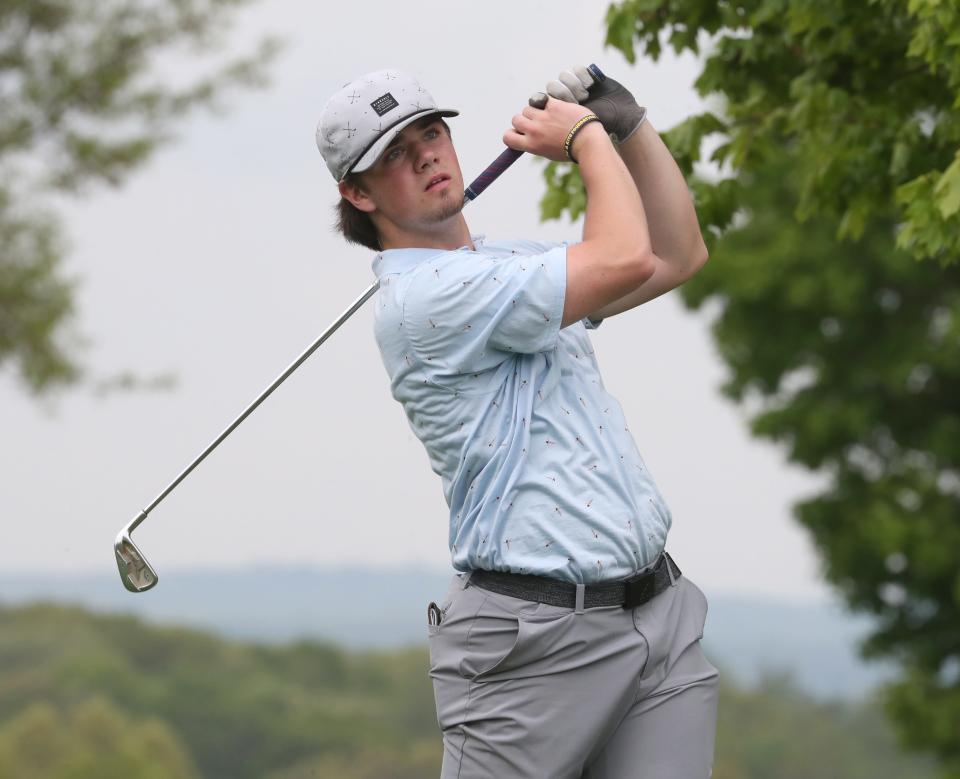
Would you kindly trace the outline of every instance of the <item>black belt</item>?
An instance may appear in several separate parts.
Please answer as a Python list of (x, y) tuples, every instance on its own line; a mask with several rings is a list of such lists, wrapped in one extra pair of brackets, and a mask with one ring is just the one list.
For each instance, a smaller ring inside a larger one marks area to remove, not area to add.
[[(588, 608), (600, 606), (621, 605), (625, 610), (641, 605), (671, 585), (682, 573), (668, 553), (663, 551), (654, 566), (630, 578), (614, 582), (585, 585), (583, 607)], [(574, 608), (576, 604), (576, 584), (543, 576), (477, 569), (471, 573), (469, 584), (498, 593), (557, 606)]]

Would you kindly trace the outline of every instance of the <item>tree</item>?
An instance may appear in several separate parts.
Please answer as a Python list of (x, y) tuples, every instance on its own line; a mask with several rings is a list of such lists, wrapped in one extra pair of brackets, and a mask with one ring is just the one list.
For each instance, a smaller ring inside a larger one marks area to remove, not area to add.
[[(956, 573), (960, 568), (960, 481), (956, 470), (960, 454), (960, 320), (960, 264), (937, 270), (890, 245), (888, 224), (871, 228), (855, 243), (836, 242), (837, 221), (814, 216), (801, 224), (791, 217), (797, 203), (793, 161), (785, 160), (747, 178), (741, 205), (750, 214), (745, 226), (729, 230), (718, 242), (706, 267), (682, 290), (685, 305), (696, 309), (712, 298), (725, 306), (713, 325), (714, 338), (730, 373), (721, 390), (735, 402), (762, 401), (749, 422), (752, 434), (784, 444), (790, 461), (832, 476), (829, 489), (794, 506), (794, 516), (810, 531), (827, 577), (853, 608), (873, 612), (880, 619), (862, 649), (866, 657), (899, 656), (908, 672), (902, 682), (889, 686), (888, 706), (915, 747), (935, 748), (949, 764), (958, 758), (960, 688), (949, 670), (960, 644), (960, 590)], [(918, 700), (917, 683), (926, 691)]]
[[(730, 375), (721, 389), (734, 402), (751, 405), (750, 431), (783, 444), (789, 460), (830, 477), (827, 490), (794, 506), (794, 517), (810, 531), (826, 576), (852, 608), (876, 614), (878, 624), (861, 649), (866, 657), (891, 656), (903, 662), (904, 678), (887, 686), (884, 701), (906, 746), (935, 752), (951, 777), (960, 773), (960, 357), (960, 5), (932, 0), (759, 0), (714, 3), (706, 0), (624, 0), (607, 10), (607, 41), (634, 63), (637, 49), (657, 60), (665, 41), (680, 53), (711, 41), (695, 88), (720, 106), (692, 117), (662, 135), (688, 179), (712, 258), (701, 272), (678, 290), (684, 304), (694, 310), (711, 300), (721, 305), (711, 330)], [(583, 187), (574, 167), (550, 164), (542, 216), (576, 215), (583, 207)], [(695, 170), (712, 135), (720, 138), (710, 157), (727, 177), (714, 181)]]
[(75, 280), (66, 278), (60, 265), (66, 248), (62, 227), (51, 205), (54, 194), (79, 195), (103, 185), (118, 186), (162, 144), (171, 141), (174, 123), (198, 107), (218, 108), (220, 97), (231, 87), (263, 84), (266, 65), (279, 49), (276, 40), (263, 38), (254, 54), (204, 66), (208, 72), (179, 87), (168, 83), (161, 72), (161, 56), (182, 49), (195, 57), (221, 49), (229, 17), (249, 0), (189, 0), (142, 2), (135, 0), (0, 0), (0, 366), (9, 365), (29, 391), (38, 394), (79, 381), (83, 372), (77, 353), (81, 340), (73, 330)]
[(0, 728), (0, 777), (46, 777), (50, 779), (91, 776), (113, 779), (135, 776), (144, 779), (188, 778), (200, 776), (189, 754), (166, 724), (156, 719), (131, 722), (128, 716), (102, 697), (93, 697), (79, 704), (64, 715), (49, 703), (35, 702)]
[[(195, 775), (234, 779), (418, 779), (440, 775), (443, 747), (429, 674), (429, 650), (424, 644), (389, 650), (346, 650), (328, 642), (299, 641), (282, 645), (232, 641), (196, 630), (146, 624), (133, 616), (94, 614), (77, 607), (42, 604), (8, 607), (0, 608), (0, 779), (89, 777), (177, 777)], [(787, 671), (772, 671), (747, 689), (721, 666), (721, 714), (713, 776), (718, 779), (933, 779), (932, 759), (903, 754), (871, 700), (818, 702), (804, 694)], [(196, 770), (174, 770), (175, 762), (188, 754)], [(123, 717), (123, 732), (117, 735), (117, 716)], [(147, 760), (152, 771), (136, 769)], [(90, 768), (94, 754), (104, 756)]]

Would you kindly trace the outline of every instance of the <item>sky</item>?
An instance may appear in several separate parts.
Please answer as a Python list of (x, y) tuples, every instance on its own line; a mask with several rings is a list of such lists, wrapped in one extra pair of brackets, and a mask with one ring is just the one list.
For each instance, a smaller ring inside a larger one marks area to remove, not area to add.
[[(197, 114), (179, 126), (179, 137), (118, 190), (100, 189), (62, 206), (70, 248), (64, 269), (79, 282), (77, 328), (89, 342), (79, 357), (93, 375), (108, 376), (124, 371), (177, 377), (174, 389), (97, 396), (82, 388), (42, 402), (30, 397), (6, 370), (0, 377), (2, 570), (10, 572), (116, 571), (111, 545), (118, 531), (156, 496), (374, 280), (369, 250), (347, 244), (331, 227), (338, 192), (314, 142), (315, 127), (326, 99), (346, 82), (369, 71), (393, 66), (416, 76), (441, 106), (461, 111), (450, 123), (465, 180), (472, 180), (502, 149), (502, 136), (531, 93), (569, 66), (593, 62), (634, 92), (656, 130), (665, 130), (707, 106), (693, 87), (700, 65), (693, 55), (629, 62), (603, 43), (606, 1), (560, 0), (473, 4), (365, 2), (332, 6), (300, 0), (272, 0), (242, 12), (231, 39), (239, 49), (265, 32), (287, 40), (267, 88), (231, 95), (224, 114)], [(368, 301), (151, 514), (133, 536), (163, 579), (196, 566), (239, 568), (250, 564), (415, 566), (451, 572), (446, 507), (439, 480), (391, 392), (373, 335), (373, 304)], [(620, 402), (643, 457), (673, 513), (666, 549), (705, 593), (760, 594), (808, 601), (832, 599), (807, 533), (791, 516), (790, 506), (824, 486), (825, 479), (787, 464), (781, 448), (749, 437), (746, 413), (718, 393), (726, 372), (709, 336), (714, 309), (688, 312), (674, 291), (606, 322), (591, 334), (606, 387)], [(539, 222), (543, 162), (525, 155), (464, 212), (471, 232), (493, 238), (580, 239), (583, 220)], [(195, 62), (186, 55), (167, 64), (173, 75), (191, 77)]]

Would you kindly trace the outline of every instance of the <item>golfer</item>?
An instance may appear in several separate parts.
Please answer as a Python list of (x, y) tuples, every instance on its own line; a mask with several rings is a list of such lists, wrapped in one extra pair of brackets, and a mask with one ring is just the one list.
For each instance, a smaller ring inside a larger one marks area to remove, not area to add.
[[(394, 69), (371, 72), (341, 88), (324, 106), (316, 142), (341, 192), (337, 223), (345, 238), (376, 251), (371, 267), (381, 283), (375, 299), (375, 334), (391, 386), (441, 483), (449, 511), (449, 545), (455, 574), (445, 595), (427, 607), (431, 680), (443, 742), (442, 779), (704, 779), (712, 774), (718, 700), (718, 672), (701, 650), (708, 600), (664, 550), (672, 515), (632, 437), (619, 402), (605, 389), (588, 330), (683, 283), (708, 259), (693, 205), (681, 172), (633, 96), (612, 78), (597, 82), (586, 68), (564, 71), (514, 117), (502, 140), (512, 149), (578, 165), (588, 198), (580, 242), (490, 239), (470, 232), (463, 215), (464, 181), (446, 120), (459, 111), (440, 107), (415, 78)], [(656, 367), (638, 362), (636, 369), (656, 381)]]

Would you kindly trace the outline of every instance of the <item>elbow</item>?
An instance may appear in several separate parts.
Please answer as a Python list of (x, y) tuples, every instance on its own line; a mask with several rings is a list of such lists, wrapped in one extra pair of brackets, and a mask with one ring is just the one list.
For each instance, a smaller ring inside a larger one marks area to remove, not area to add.
[(638, 276), (637, 285), (645, 283), (648, 279), (654, 275), (659, 259), (650, 247), (644, 247), (636, 256), (635, 264), (638, 270)]
[(660, 259), (654, 252), (650, 244), (642, 244), (637, 246), (631, 255), (630, 268), (634, 287), (638, 287), (642, 284), (645, 284), (655, 272)]
[(699, 249), (693, 254), (692, 273), (691, 275), (699, 271), (706, 263), (709, 257), (709, 253), (705, 244), (701, 242)]
[(623, 273), (628, 276), (633, 286), (638, 286), (646, 282), (654, 273), (658, 260), (649, 243), (635, 243), (631, 245), (623, 245), (617, 253), (618, 259), (617, 264)]
[(688, 262), (686, 263), (682, 279), (686, 280), (695, 275), (706, 263), (709, 257), (708, 249), (701, 239), (700, 245), (688, 254)]
[(697, 260), (696, 264), (698, 268), (703, 266), (707, 261), (709, 257), (709, 251), (701, 235), (698, 248), (695, 254)]

